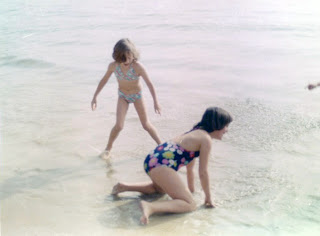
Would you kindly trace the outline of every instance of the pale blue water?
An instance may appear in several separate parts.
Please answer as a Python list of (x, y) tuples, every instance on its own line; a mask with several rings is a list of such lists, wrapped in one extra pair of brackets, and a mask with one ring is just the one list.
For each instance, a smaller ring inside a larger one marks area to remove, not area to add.
[[(304, 88), (309, 82), (320, 82), (320, 4), (316, 1), (283, 1), (271, 3), (265, 0), (253, 1), (150, 1), (104, 0), (82, 1), (31, 1), (3, 0), (0, 4), (0, 54), (1, 194), (1, 234), (6, 235), (141, 235), (179, 235), (319, 235), (320, 231), (320, 153), (320, 88), (310, 91)], [(110, 61), (114, 43), (122, 37), (132, 38), (141, 53), (141, 61), (146, 67), (156, 89), (163, 111), (161, 118), (153, 113), (151, 96), (145, 85), (144, 92), (150, 118), (164, 140), (187, 130), (199, 120), (206, 106), (221, 106), (230, 112), (235, 118), (223, 142), (215, 142), (210, 165), (212, 192), (217, 208), (210, 210), (202, 209), (203, 195), (198, 179), (195, 197), (200, 209), (190, 214), (156, 216), (150, 217), (150, 225), (146, 227), (139, 226), (138, 194), (124, 194), (120, 199), (112, 199), (109, 194), (116, 181), (136, 182), (148, 180), (142, 168), (143, 157), (154, 147), (154, 143), (141, 127), (134, 109), (130, 108), (124, 129), (115, 144), (112, 161), (107, 164), (96, 156), (106, 143), (108, 134), (115, 121), (117, 86), (114, 76), (98, 97), (98, 111), (90, 112), (90, 100)]]

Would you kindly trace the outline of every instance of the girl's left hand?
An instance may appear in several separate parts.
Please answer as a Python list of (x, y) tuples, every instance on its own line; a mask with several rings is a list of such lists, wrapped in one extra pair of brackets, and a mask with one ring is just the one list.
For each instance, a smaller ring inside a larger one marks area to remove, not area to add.
[(161, 115), (161, 108), (159, 104), (157, 103), (155, 103), (154, 106), (155, 113)]

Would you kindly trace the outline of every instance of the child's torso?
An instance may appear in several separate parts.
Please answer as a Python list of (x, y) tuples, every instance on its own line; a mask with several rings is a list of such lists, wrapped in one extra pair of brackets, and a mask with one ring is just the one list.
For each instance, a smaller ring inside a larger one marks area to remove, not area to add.
[(198, 157), (200, 153), (199, 151), (190, 151), (183, 148), (178, 144), (175, 143), (171, 141), (168, 141), (158, 146), (151, 152), (149, 154), (146, 158), (144, 162), (144, 168), (147, 173), (148, 173), (154, 168), (160, 166), (167, 166), (177, 171), (182, 167), (187, 165), (191, 162), (192, 162), (194, 158)]
[[(130, 81), (135, 81), (139, 79), (139, 77), (136, 72), (133, 66), (133, 63), (132, 63), (126, 68), (122, 69), (120, 64), (118, 63), (117, 63), (114, 71), (115, 75), (116, 76), (118, 80), (123, 81), (121, 80)], [(126, 69), (128, 70), (125, 70)]]
[(203, 134), (204, 131), (202, 130), (191, 130), (172, 139), (170, 140), (173, 142), (178, 144), (183, 148), (187, 150), (193, 151), (197, 151), (199, 150), (201, 145), (200, 142), (200, 138)]
[(119, 86), (119, 90), (126, 94), (135, 93), (141, 91), (142, 87), (140, 83), (139, 76), (135, 70), (132, 62), (128, 67), (126, 71), (125, 69), (127, 68), (122, 69), (119, 63), (116, 63), (114, 71), (114, 73), (117, 79)]
[(206, 131), (198, 129), (193, 129), (168, 141), (156, 147), (153, 151), (149, 153), (144, 162), (144, 168), (147, 174), (154, 168), (165, 165), (177, 171), (182, 167), (187, 165), (200, 155), (200, 151), (201, 145), (202, 140), (208, 135)]

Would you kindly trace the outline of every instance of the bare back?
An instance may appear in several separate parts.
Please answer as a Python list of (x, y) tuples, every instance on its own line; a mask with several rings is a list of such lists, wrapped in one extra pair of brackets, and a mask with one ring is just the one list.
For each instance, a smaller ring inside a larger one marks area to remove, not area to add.
[(171, 139), (171, 141), (178, 144), (183, 148), (190, 151), (199, 151), (201, 147), (201, 143), (209, 138), (211, 139), (209, 135), (206, 131), (198, 129), (175, 137), (176, 138)]

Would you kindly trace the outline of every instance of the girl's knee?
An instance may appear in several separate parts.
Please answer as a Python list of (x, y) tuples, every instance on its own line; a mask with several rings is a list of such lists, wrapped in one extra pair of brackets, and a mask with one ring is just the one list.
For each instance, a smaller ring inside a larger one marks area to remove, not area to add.
[(196, 202), (193, 200), (189, 202), (188, 201), (189, 206), (189, 210), (191, 211), (195, 211), (197, 208)]
[(114, 126), (114, 130), (118, 132), (119, 132), (123, 129), (124, 125), (122, 124), (117, 124)]
[(157, 193), (164, 194), (165, 194), (165, 192), (161, 187), (154, 183), (153, 184), (153, 185)]
[(143, 122), (142, 125), (145, 130), (148, 131), (151, 129), (151, 124), (148, 122)]

